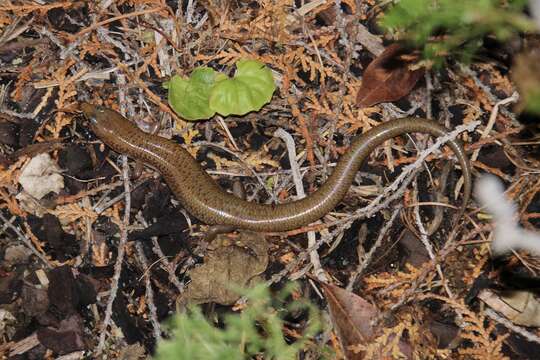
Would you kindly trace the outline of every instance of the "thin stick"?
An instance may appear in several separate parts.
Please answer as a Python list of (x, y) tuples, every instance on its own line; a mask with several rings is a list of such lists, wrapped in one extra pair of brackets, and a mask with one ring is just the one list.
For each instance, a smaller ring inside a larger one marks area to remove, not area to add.
[(123, 172), (125, 201), (124, 218), (120, 228), (120, 241), (118, 247), (118, 253), (114, 268), (114, 275), (112, 281), (109, 299), (108, 299), (103, 323), (101, 327), (99, 342), (96, 350), (96, 354), (99, 355), (103, 352), (107, 333), (107, 328), (111, 321), (113, 304), (119, 288), (119, 284), (123, 261), (125, 254), (126, 247), (128, 236), (128, 229), (131, 205), (129, 170), (127, 156), (122, 155), (123, 165)]
[[(154, 336), (155, 341), (158, 342), (161, 338), (161, 329), (160, 324), (158, 320), (157, 314), (157, 310), (156, 306), (154, 302), (154, 295), (151, 283), (150, 277), (147, 273), (144, 277), (145, 281), (146, 293), (146, 301), (149, 311), (150, 317), (150, 321), (152, 325)], [(135, 246), (137, 253), (138, 259), (143, 269), (147, 269), (149, 267), (147, 258), (146, 257), (141, 243), (136, 241)]]
[[(481, 134), (480, 139), (485, 139), (489, 134), (493, 128), (498, 115), (500, 106), (502, 106), (516, 101), (520, 98), (517, 92), (514, 92), (511, 96), (500, 101), (495, 104), (491, 112), (489, 120), (487, 124)], [(476, 161), (479, 155), (481, 148), (482, 147), (478, 147), (473, 153), (471, 157), (471, 161)]]
[[(477, 121), (470, 124), (459, 126), (448, 134), (438, 138), (434, 144), (417, 156), (416, 161), (404, 168), (401, 174), (394, 181), (391, 185), (386, 188), (381, 195), (380, 195), (367, 206), (358, 210), (348, 218), (335, 221), (329, 224), (315, 225), (304, 227), (298, 230), (288, 232), (288, 235), (301, 233), (306, 231), (313, 230), (312, 227), (319, 228), (321, 227), (326, 228), (337, 225), (337, 229), (331, 234), (322, 236), (314, 245), (307, 248), (304, 253), (300, 254), (295, 261), (290, 262), (282, 271), (272, 276), (268, 283), (271, 284), (279, 281), (288, 274), (293, 269), (306, 259), (308, 253), (317, 249), (332, 238), (333, 234), (338, 233), (350, 227), (354, 220), (370, 216), (388, 206), (391, 201), (404, 192), (405, 187), (412, 181), (412, 178), (421, 166), (422, 162), (432, 153), (446, 142), (457, 137), (462, 131), (472, 131), (481, 122)], [(394, 306), (398, 307), (405, 303), (412, 292), (412, 291), (404, 295), (399, 303)], [(387, 197), (385, 201), (381, 202), (384, 197)], [(401, 185), (398, 191), (394, 190)], [(452, 233), (454, 237), (455, 228)], [(393, 194), (388, 196), (391, 192)]]
[[(175, 267), (169, 261), (167, 257), (163, 252), (157, 240), (158, 239), (156, 236), (152, 236), (151, 239), (153, 245), (152, 250), (158, 257), (161, 264), (160, 266), (168, 273), (169, 277), (169, 281), (174, 284), (180, 295), (184, 290), (184, 286), (178, 279), (175, 273)], [(146, 229), (149, 225), (148, 224), (142, 215), (138, 214), (137, 218)]]
[(4, 226), (10, 229), (15, 232), (18, 237), (32, 252), (35, 255), (42, 261), (47, 268), (52, 268), (48, 261), (46, 257), (36, 249), (29, 238), (25, 234), (9, 221), (0, 213), (0, 221), (4, 222)]
[(540, 343), (540, 337), (522, 327), (518, 326), (514, 324), (509, 320), (501, 316), (492, 309), (488, 309), (484, 312), (487, 316), (511, 330), (522, 336), (526, 339), (531, 342)]
[[(107, 333), (107, 328), (111, 321), (113, 304), (119, 289), (119, 285), (123, 262), (125, 255), (128, 237), (128, 229), (130, 220), (131, 202), (131, 186), (129, 176), (129, 170), (128, 159), (126, 155), (122, 155), (122, 175), (124, 184), (125, 204), (123, 221), (120, 225), (120, 241), (119, 241), (117, 258), (114, 267), (114, 274), (111, 285), (110, 295), (107, 302), (106, 309), (99, 340), (96, 350), (96, 354), (99, 355), (103, 352)], [(121, 103), (125, 103), (125, 95), (121, 86), (119, 93), (119, 99)], [(118, 82), (120, 86), (125, 85), (125, 76), (118, 76)]]
[[(422, 222), (418, 205), (413, 208), (414, 218), (420, 234), (420, 239), (427, 251), (429, 256), (434, 261), (436, 257), (433, 247), (428, 238), (427, 231)], [(449, 298), (454, 298), (454, 295), (448, 285), (448, 283), (443, 273), (441, 265), (438, 263), (436, 263), (436, 269), (438, 274), (441, 279), (443, 286)], [(418, 188), (416, 178), (414, 184), (415, 192), (418, 193)]]
[[(293, 137), (287, 132), (281, 128), (280, 128), (274, 132), (274, 136), (281, 138), (286, 144), (290, 164), (297, 194), (297, 200), (306, 197), (303, 186), (302, 178), (297, 160), (296, 161), (297, 156)], [(310, 251), (310, 259), (313, 266), (315, 276), (321, 281), (325, 282), (328, 281), (326, 274), (322, 268), (317, 250)], [(307, 234), (308, 238), (308, 246), (311, 247), (315, 245), (316, 241), (315, 232), (310, 230)]]
[(150, 9), (132, 12), (130, 13), (124, 14), (114, 17), (98, 22), (83, 30), (82, 30), (73, 36), (75, 39), (79, 38), (83, 35), (96, 29), (99, 27), (115, 21), (131, 17), (134, 17), (138, 16), (157, 12), (164, 9), (164, 7), (159, 7)]
[(393, 224), (398, 215), (402, 208), (399, 204), (394, 210), (390, 219), (386, 222), (384, 226), (380, 231), (379, 235), (377, 239), (370, 249), (370, 250), (364, 257), (362, 262), (358, 265), (356, 270), (352, 274), (350, 278), (349, 282), (346, 288), (348, 291), (352, 291), (355, 285), (358, 278), (364, 271), (371, 261), (376, 251), (381, 245), (384, 238)]

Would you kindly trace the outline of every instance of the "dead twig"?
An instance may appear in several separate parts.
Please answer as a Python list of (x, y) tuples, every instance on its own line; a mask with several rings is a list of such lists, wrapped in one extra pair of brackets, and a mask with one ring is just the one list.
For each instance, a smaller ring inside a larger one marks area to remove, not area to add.
[[(296, 152), (294, 140), (291, 135), (281, 128), (280, 128), (274, 132), (274, 136), (280, 137), (285, 142), (288, 153), (289, 160), (297, 194), (297, 199), (303, 199), (306, 195), (303, 187), (302, 178), (299, 170), (299, 166), (296, 160)], [(310, 252), (310, 258), (314, 271), (315, 275), (320, 281), (327, 282), (328, 280), (327, 276), (322, 268), (318, 254), (316, 250)], [(316, 242), (315, 239), (315, 232), (310, 230), (307, 234), (308, 238), (308, 246), (314, 246)]]
[(27, 246), (38, 259), (40, 259), (47, 268), (51, 268), (51, 265), (46, 257), (40, 252), (35, 248), (31, 240), (17, 227), (10, 221), (9, 221), (3, 216), (0, 211), (0, 220), (4, 223), (4, 227), (6, 227), (14, 231), (17, 236), (21, 242)]
[[(150, 276), (148, 274), (144, 276), (146, 291), (146, 304), (148, 308), (150, 316), (150, 321), (152, 325), (154, 338), (157, 343), (161, 338), (161, 327), (157, 315), (157, 310), (156, 306), (154, 302), (154, 293), (152, 287)], [(141, 242), (136, 242), (135, 247), (137, 252), (137, 256), (143, 270), (149, 268), (148, 261), (145, 254)]]

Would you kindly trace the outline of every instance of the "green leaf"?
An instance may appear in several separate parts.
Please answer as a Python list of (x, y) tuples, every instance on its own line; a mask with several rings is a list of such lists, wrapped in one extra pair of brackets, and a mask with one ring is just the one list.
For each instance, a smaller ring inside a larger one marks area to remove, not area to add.
[(216, 112), (224, 116), (232, 115), (243, 115), (252, 111), (258, 111), (262, 106), (270, 101), (276, 87), (270, 69), (259, 61), (242, 59), (236, 63), (237, 69), (235, 77), (217, 81), (210, 94), (209, 103), (211, 109)]
[(431, 60), (440, 65), (450, 56), (462, 61), (470, 60), (475, 53), (480, 47), (486, 35), (492, 34), (500, 41), (505, 41), (511, 36), (521, 32), (531, 31), (534, 27), (533, 23), (526, 16), (523, 12), (523, 8), (527, 4), (527, 0), (510, 0), (506, 1), (492, 0), (401, 0), (386, 11), (380, 22), (383, 27), (397, 37), (422, 50), (425, 58)]
[(170, 105), (178, 115), (187, 120), (196, 120), (207, 119), (213, 116), (215, 112), (209, 105), (209, 100), (210, 93), (217, 79), (221, 78), (223, 75), (208, 67), (199, 67), (194, 69), (190, 77), (186, 79), (176, 75), (171, 78), (168, 82), (163, 86), (168, 89), (168, 100)]

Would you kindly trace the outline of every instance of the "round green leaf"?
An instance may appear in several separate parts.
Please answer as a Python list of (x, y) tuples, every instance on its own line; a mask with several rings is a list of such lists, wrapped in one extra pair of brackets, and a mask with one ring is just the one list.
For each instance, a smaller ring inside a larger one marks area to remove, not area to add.
[(252, 111), (258, 111), (265, 104), (269, 102), (276, 87), (270, 69), (260, 62), (253, 60), (239, 60), (237, 63), (237, 70), (235, 75), (232, 79), (228, 78), (220, 81), (218, 79), (210, 94), (209, 101), (209, 105), (212, 110), (224, 116), (231, 115), (243, 115)]
[(189, 79), (183, 78), (177, 75), (174, 76), (163, 86), (168, 89), (168, 99), (169, 103), (173, 109), (178, 115), (187, 120), (196, 120), (207, 119), (213, 116), (216, 112), (209, 107), (209, 94), (217, 79), (221, 78), (220, 74), (208, 67), (199, 67), (194, 69)]

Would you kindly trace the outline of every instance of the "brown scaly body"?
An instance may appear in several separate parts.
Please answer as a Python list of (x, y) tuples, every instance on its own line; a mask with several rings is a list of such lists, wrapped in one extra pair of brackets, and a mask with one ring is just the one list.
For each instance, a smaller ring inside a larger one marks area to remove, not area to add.
[[(341, 157), (335, 169), (325, 183), (315, 192), (300, 200), (283, 204), (260, 204), (246, 201), (224, 191), (201, 167), (189, 153), (178, 144), (158, 136), (145, 133), (118, 113), (106, 108), (82, 102), (81, 107), (84, 114), (90, 121), (92, 129), (101, 140), (115, 151), (141, 161), (155, 168), (160, 172), (180, 203), (195, 217), (208, 224), (231, 225), (238, 228), (264, 232), (275, 232), (292, 230), (316, 221), (332, 210), (342, 200), (352, 183), (356, 174), (363, 162), (375, 148), (387, 140), (406, 133), (425, 133), (438, 137), (447, 134), (447, 129), (430, 120), (414, 118), (406, 118), (390, 121), (376, 127), (357, 137), (346, 154)], [(470, 197), (471, 189), (471, 171), (468, 159), (461, 144), (454, 139), (447, 143), (455, 154), (460, 164), (464, 180), (464, 194), (460, 213), (463, 213)]]

